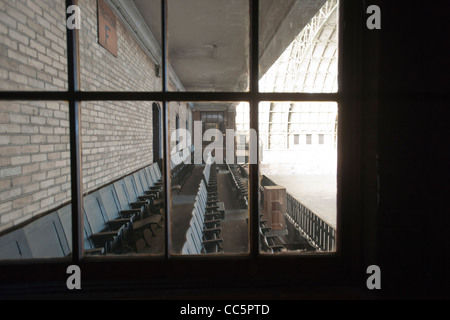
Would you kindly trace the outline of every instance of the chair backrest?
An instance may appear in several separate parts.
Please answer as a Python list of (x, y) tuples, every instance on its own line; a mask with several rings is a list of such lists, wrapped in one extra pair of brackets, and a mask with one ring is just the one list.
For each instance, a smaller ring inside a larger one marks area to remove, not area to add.
[(210, 151), (207, 155), (205, 162), (207, 164), (211, 165), (212, 163), (212, 155)]
[(113, 184), (116, 195), (121, 209), (124, 210), (130, 209), (130, 202), (129, 197), (125, 183), (123, 179), (121, 179)]
[(145, 191), (150, 189), (152, 186), (147, 178), (146, 174), (145, 173), (145, 169), (141, 169), (136, 173), (139, 177), (141, 181), (143, 187)]
[[(170, 170), (172, 171), (174, 169), (182, 163), (182, 159), (179, 152), (170, 155)], [(154, 165), (153, 163), (152, 165)]]
[(153, 163), (146, 167), (146, 169), (147, 173), (149, 177), (150, 177), (153, 182), (156, 182), (157, 180), (155, 175), (154, 177), (153, 165), (154, 165)]
[(194, 254), (194, 252), (191, 247), (189, 242), (186, 240), (182, 248), (182, 249), (181, 253), (185, 255), (188, 254)]
[(199, 191), (196, 196), (195, 201), (195, 202), (198, 206), (200, 210), (200, 211), (204, 211), (206, 208), (206, 199), (204, 197), (203, 193)]
[(192, 218), (195, 222), (199, 230), (201, 230), (203, 236), (204, 222), (200, 215), (194, 215)]
[(203, 225), (205, 220), (204, 218), (205, 216), (204, 217), (204, 212), (200, 210), (200, 209), (198, 204), (194, 204), (193, 215), (198, 217), (199, 220)]
[(158, 163), (157, 164), (156, 162), (151, 165), (153, 170), (154, 170), (156, 177), (158, 180), (162, 179), (162, 174), (160, 169)]
[(63, 228), (69, 248), (72, 248), (72, 207), (71, 203), (59, 209), (57, 212)]
[(101, 206), (99, 197), (98, 196), (98, 191), (83, 198), (83, 208), (87, 218), (87, 222), (89, 225), (92, 233), (97, 233), (103, 231), (106, 227), (106, 223), (107, 219), (105, 218), (104, 213)]
[(103, 188), (98, 191), (99, 197), (106, 214), (108, 220), (113, 220), (119, 218), (120, 216), (121, 207), (116, 193), (113, 185), (109, 185), (109, 186)]
[(192, 246), (192, 242), (190, 238), (191, 237), (190, 235), (191, 231), (189, 227), (188, 230), (186, 232), (186, 239), (184, 244), (182, 248), (182, 254), (194, 254), (195, 252), (195, 247)]
[[(86, 223), (84, 225), (84, 249), (91, 249), (95, 248), (95, 246), (91, 239), (91, 235), (93, 234), (89, 227), (88, 227)], [(87, 220), (86, 215), (85, 213), (84, 215), (85, 221)]]
[(143, 169), (145, 169), (146, 177), (147, 175), (147, 180), (151, 186), (155, 186), (157, 181), (159, 180), (155, 178), (157, 177), (154, 177), (151, 167), (152, 166), (148, 166)]
[(136, 172), (132, 174), (132, 175), (137, 192), (140, 195), (144, 195), (145, 193), (146, 188), (144, 186), (142, 182), (139, 174), (137, 173), (139, 172)]
[(198, 193), (199, 199), (199, 203), (203, 209), (206, 208), (207, 192), (205, 184), (203, 180), (202, 180), (199, 187)]
[(162, 180), (162, 174), (159, 168), (158, 163), (154, 163), (149, 166), (149, 171), (153, 181), (156, 183), (157, 182), (161, 182)]
[(190, 228), (192, 227), (188, 228), (186, 235), (186, 239), (189, 244), (189, 246), (193, 252), (191, 253), (194, 254), (201, 254), (202, 252), (202, 247), (203, 247), (197, 236), (192, 228)]
[(190, 226), (192, 229), (195, 236), (195, 239), (200, 245), (203, 241), (203, 230), (198, 224), (197, 220), (193, 217), (192, 217), (190, 222)]
[(207, 184), (209, 183), (210, 173), (210, 169), (211, 165), (207, 163), (205, 166), (205, 167), (203, 171), (203, 175), (202, 177)]
[(129, 196), (129, 201), (132, 202), (138, 201), (138, 196), (139, 196), (136, 185), (132, 176), (130, 175), (123, 178), (123, 179), (125, 183), (126, 189)]

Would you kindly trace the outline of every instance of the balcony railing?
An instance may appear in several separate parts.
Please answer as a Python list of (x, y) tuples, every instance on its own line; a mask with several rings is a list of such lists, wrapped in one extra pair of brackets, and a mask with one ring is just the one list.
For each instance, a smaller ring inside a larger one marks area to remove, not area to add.
[(319, 250), (328, 251), (335, 251), (336, 230), (324, 221), (317, 215), (301, 203), (287, 192), (287, 210), (286, 214), (288, 219), (293, 223), (294, 227), (301, 232), (304, 237)]
[[(336, 230), (317, 215), (287, 192), (286, 201), (286, 217), (294, 227), (294, 228), (300, 232), (302, 236), (308, 240), (310, 244), (320, 251), (334, 251), (336, 247)], [(262, 188), (263, 186), (277, 185), (266, 176), (264, 174), (261, 181)]]

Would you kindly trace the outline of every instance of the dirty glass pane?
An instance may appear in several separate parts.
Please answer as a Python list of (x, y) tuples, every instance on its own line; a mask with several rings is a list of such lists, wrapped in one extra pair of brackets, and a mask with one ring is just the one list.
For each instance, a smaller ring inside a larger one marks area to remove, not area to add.
[(169, 63), (175, 72), (178, 79), (172, 79), (181, 83), (185, 91), (201, 91), (240, 92), (249, 90), (249, 2), (245, 0), (238, 1), (232, 0), (170, 0), (168, 4), (168, 29)]
[(259, 87), (261, 92), (290, 92), (323, 93), (337, 92), (338, 56), (338, 14), (339, 0), (282, 0), (278, 1), (268, 0), (260, 0), (260, 35), (259, 39), (260, 63)]
[(67, 103), (58, 101), (0, 101), (0, 259), (69, 258), (72, 250), (70, 149), (69, 140), (69, 116)]
[(172, 253), (188, 255), (225, 254), (249, 254), (248, 220), (248, 181), (249, 141), (250, 134), (248, 126), (243, 126), (242, 119), (248, 122), (249, 112), (247, 103), (206, 102), (198, 103), (172, 102), (169, 106), (169, 113), (171, 189), (171, 213)]
[(261, 102), (259, 106), (259, 139), (260, 157), (259, 163), (261, 187), (260, 192), (260, 232), (262, 253), (294, 253), (328, 251), (335, 251), (336, 231), (336, 185), (337, 151), (337, 102)]
[(81, 11), (79, 35), (79, 45), (81, 89), (85, 91), (161, 91), (162, 87), (161, 82), (161, 47), (159, 41), (161, 37), (160, 1), (155, 0), (135, 1), (122, 1), (115, 5), (111, 5), (111, 1), (103, 0), (79, 0), (78, 4)]
[(35, 2), (20, 0), (11, 1), (0, 0), (0, 90), (41, 91), (64, 91), (68, 89), (67, 74), (66, 16), (64, 0), (44, 0)]
[(108, 256), (163, 255), (165, 251), (165, 218), (162, 147), (161, 133), (162, 123), (161, 105), (157, 102), (145, 101), (87, 101), (82, 103), (82, 126), (81, 130), (83, 179), (83, 189), (85, 194), (83, 199), (84, 235), (84, 252), (86, 256)]

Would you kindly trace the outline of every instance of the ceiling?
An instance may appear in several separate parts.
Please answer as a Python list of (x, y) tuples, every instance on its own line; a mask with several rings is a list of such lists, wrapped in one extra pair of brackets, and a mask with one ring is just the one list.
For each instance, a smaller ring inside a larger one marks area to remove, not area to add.
[[(249, 34), (249, 19), (248, 6), (244, 0), (168, 0), (168, 29), (169, 61), (186, 91), (246, 91), (248, 86)], [(160, 1), (134, 0), (136, 6), (161, 47)]]
[[(186, 91), (205, 91), (238, 92), (247, 91), (249, 84), (249, 48), (250, 44), (249, 31), (249, 2), (244, 0), (168, 0), (168, 32), (169, 62)], [(260, 0), (260, 64), (261, 76), (275, 61), (325, 2), (325, 0)], [(161, 12), (159, 0), (131, 0), (137, 9), (159, 45), (161, 47)]]
[(338, 28), (338, 0), (329, 0), (314, 17), (308, 25), (301, 31), (261, 78), (259, 83), (259, 87), (262, 92), (302, 92), (321, 93), (337, 92)]

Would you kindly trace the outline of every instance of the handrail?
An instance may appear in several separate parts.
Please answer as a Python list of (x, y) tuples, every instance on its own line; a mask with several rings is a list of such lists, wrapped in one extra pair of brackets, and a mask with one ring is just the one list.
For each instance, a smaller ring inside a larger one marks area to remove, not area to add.
[(336, 230), (317, 215), (301, 203), (287, 192), (287, 210), (286, 215), (296, 229), (300, 231), (305, 238), (315, 247), (320, 250), (327, 251), (335, 251), (336, 234)]
[[(286, 200), (286, 217), (293, 225), (308, 241), (312, 245), (318, 250), (327, 251), (334, 251), (336, 247), (336, 230), (322, 219), (316, 214), (291, 195), (292, 194), (287, 193)], [(261, 187), (272, 185), (276, 185), (271, 179), (264, 175), (263, 174), (261, 181)]]

